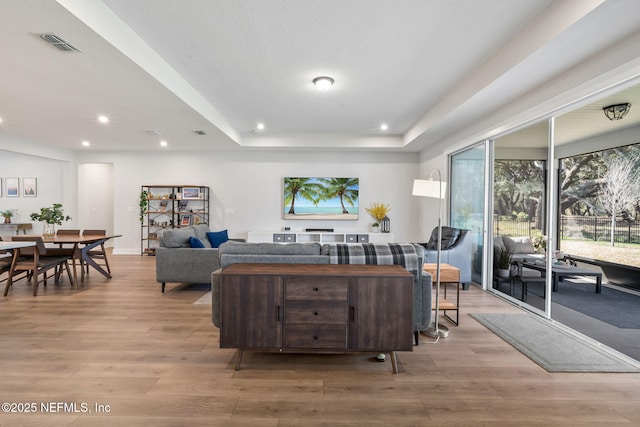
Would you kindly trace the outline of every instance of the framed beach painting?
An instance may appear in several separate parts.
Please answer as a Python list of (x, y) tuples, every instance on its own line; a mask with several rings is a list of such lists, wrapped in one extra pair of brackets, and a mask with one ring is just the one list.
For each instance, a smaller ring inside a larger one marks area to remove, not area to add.
[(185, 200), (195, 200), (200, 198), (200, 191), (199, 187), (183, 187), (182, 190), (182, 199)]
[(19, 178), (5, 178), (5, 195), (8, 197), (19, 197)]
[(36, 197), (37, 195), (37, 179), (35, 178), (23, 178), (23, 196), (26, 197)]
[(284, 177), (283, 182), (283, 219), (321, 220), (357, 220), (359, 213), (359, 178), (294, 177)]

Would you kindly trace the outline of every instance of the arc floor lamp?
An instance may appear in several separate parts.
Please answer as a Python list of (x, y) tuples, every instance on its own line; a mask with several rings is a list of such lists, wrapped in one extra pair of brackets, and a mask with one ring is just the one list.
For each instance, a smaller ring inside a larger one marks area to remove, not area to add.
[[(437, 253), (436, 276), (435, 318), (433, 324), (423, 333), (428, 336), (434, 338), (442, 338), (447, 337), (449, 332), (446, 327), (440, 327), (438, 319), (439, 309), (440, 282), (441, 270), (441, 256), (442, 234), (442, 202), (446, 193), (446, 182), (442, 181), (440, 169), (436, 169), (431, 172), (429, 180), (414, 179), (412, 195), (417, 196), (435, 198), (439, 199), (438, 214), (438, 224)], [(438, 179), (434, 181), (434, 174), (437, 174)]]

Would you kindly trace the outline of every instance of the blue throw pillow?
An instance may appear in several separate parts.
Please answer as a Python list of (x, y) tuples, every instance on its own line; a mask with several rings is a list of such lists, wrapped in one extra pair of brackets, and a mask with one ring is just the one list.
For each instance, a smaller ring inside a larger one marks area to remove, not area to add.
[(208, 239), (211, 244), (212, 248), (218, 248), (220, 245), (228, 240), (228, 232), (226, 229), (221, 231), (215, 232), (207, 232), (206, 235)]
[(205, 248), (205, 247), (202, 241), (199, 239), (195, 237), (191, 236), (189, 239), (189, 243), (191, 248)]

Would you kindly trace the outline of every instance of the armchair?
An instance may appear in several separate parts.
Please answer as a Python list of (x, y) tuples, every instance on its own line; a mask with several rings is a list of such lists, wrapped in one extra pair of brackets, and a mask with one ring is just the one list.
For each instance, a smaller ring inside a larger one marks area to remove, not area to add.
[[(471, 281), (472, 265), (472, 248), (471, 235), (467, 230), (445, 226), (442, 226), (442, 239), (441, 262), (457, 267), (460, 271), (460, 278), (461, 284), (464, 290), (468, 290)], [(425, 263), (435, 263), (437, 256), (437, 246), (436, 246), (438, 231), (436, 226), (432, 232), (429, 242), (420, 244), (425, 247)]]

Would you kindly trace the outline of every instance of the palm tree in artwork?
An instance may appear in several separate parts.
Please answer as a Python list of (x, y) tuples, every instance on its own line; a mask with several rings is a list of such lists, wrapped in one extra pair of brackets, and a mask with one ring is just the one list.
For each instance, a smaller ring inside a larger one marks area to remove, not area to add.
[(358, 186), (358, 178), (324, 178), (320, 179), (323, 185), (322, 192), (323, 190), (322, 199), (330, 199), (338, 197), (340, 201), (343, 215), (349, 213), (345, 206), (345, 202), (351, 206), (355, 206), (355, 202), (357, 201), (359, 193)]
[(295, 201), (300, 196), (316, 204), (318, 203), (318, 198), (321, 189), (319, 183), (311, 181), (311, 178), (284, 178), (284, 188), (285, 206), (290, 204), (290, 208), (287, 214), (295, 214)]

